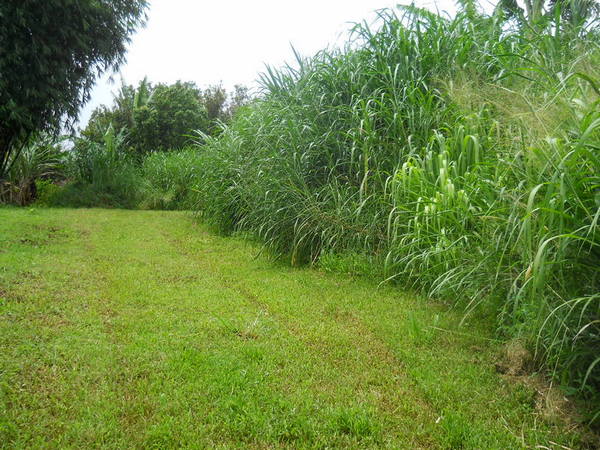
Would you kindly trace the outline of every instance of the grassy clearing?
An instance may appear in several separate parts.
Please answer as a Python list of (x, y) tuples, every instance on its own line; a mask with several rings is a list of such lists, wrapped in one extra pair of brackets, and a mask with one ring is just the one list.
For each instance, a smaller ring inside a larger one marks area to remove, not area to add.
[(235, 448), (514, 448), (540, 445), (582, 447), (585, 439), (576, 429), (536, 408), (536, 390), (495, 373), (499, 347), (486, 331), (490, 326), (475, 321), (457, 328), (461, 315), (410, 294), (369, 281), (307, 269), (293, 269), (258, 255), (258, 248), (239, 239), (214, 236), (182, 213), (105, 210), (0, 209), (0, 446), (8, 448), (40, 447)]

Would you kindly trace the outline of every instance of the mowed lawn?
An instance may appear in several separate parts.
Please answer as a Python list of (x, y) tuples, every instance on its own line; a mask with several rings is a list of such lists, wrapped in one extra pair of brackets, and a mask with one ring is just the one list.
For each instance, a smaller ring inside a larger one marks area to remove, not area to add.
[(111, 210), (59, 210), (2, 208), (0, 212), (0, 448), (460, 448), (581, 447), (577, 432), (537, 411), (535, 390), (497, 373), (495, 366), (502, 346), (494, 341), (490, 325), (468, 322), (458, 327), (463, 314), (391, 286), (380, 287), (373, 281), (309, 269), (291, 268), (262, 254), (259, 248), (239, 238), (217, 236), (185, 213)]

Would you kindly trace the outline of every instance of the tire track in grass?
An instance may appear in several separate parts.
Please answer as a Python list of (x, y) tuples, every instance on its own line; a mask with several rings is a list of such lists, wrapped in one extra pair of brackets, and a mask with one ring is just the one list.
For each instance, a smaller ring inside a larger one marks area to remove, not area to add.
[[(85, 442), (89, 445), (98, 444), (95, 437), (106, 429), (105, 422), (111, 419), (98, 414), (106, 397), (104, 367), (111, 366), (105, 355), (99, 356), (96, 349), (107, 348), (95, 287), (102, 283), (101, 274), (91, 270), (89, 263), (93, 258), (93, 251), (80, 228), (81, 224), (75, 221), (63, 225), (69, 232), (69, 237), (58, 243), (48, 242), (31, 252), (30, 267), (36, 267), (39, 274), (35, 279), (22, 279), (19, 288), (26, 302), (25, 308), (15, 312), (11, 322), (15, 327), (12, 357), (7, 362), (12, 365), (21, 365), (13, 377), (20, 390), (16, 397), (20, 399), (9, 411), (17, 428), (18, 446), (39, 446), (48, 439), (67, 445), (76, 441)], [(23, 323), (14, 322), (17, 316)]]
[[(210, 407), (202, 398), (207, 389), (213, 388), (220, 380), (209, 380), (200, 360), (195, 373), (180, 364), (190, 365), (190, 359), (207, 359), (196, 341), (212, 331), (205, 328), (206, 320), (197, 317), (206, 314), (202, 305), (205, 288), (201, 284), (212, 284), (210, 274), (203, 274), (200, 287), (189, 293), (184, 287), (197, 281), (197, 277), (187, 274), (174, 274), (170, 271), (185, 267), (185, 271), (189, 270), (189, 262), (181, 260), (180, 255), (171, 251), (163, 238), (163, 228), (169, 227), (175, 218), (153, 212), (153, 227), (149, 230), (143, 226), (143, 217), (139, 216), (127, 223), (118, 223), (123, 219), (116, 213), (111, 220), (128, 239), (120, 239), (103, 249), (102, 254), (109, 279), (106, 295), (115, 297), (121, 319), (115, 330), (118, 342), (122, 342), (122, 355), (112, 375), (121, 427), (130, 441), (141, 447), (154, 446), (176, 447), (204, 439), (210, 441), (210, 430), (216, 427), (210, 420)], [(193, 423), (206, 431), (196, 430), (194, 437), (186, 436), (180, 428), (188, 427)], [(182, 325), (195, 332), (187, 335), (179, 329)], [(100, 234), (95, 239), (105, 242), (107, 237)], [(181, 390), (189, 390), (190, 397), (183, 396)], [(178, 428), (181, 436), (173, 434)], [(221, 441), (227, 441), (227, 436), (222, 436)], [(192, 399), (198, 402), (198, 406), (193, 404)], [(212, 335), (217, 340), (221, 337)]]
[[(384, 295), (371, 283), (371, 292), (365, 292), (368, 281), (355, 283), (342, 277), (325, 275), (313, 270), (293, 269), (276, 265), (263, 258), (253, 259), (251, 252), (254, 247), (231, 238), (228, 245), (222, 244), (221, 237), (211, 250), (202, 254), (208, 258), (199, 264), (220, 274), (222, 287), (236, 292), (259, 310), (264, 310), (289, 334), (288, 355), (293, 355), (296, 362), (284, 362), (277, 378), (270, 380), (273, 388), (293, 399), (297, 398), (300, 392), (307, 392), (315, 404), (336, 405), (343, 409), (355, 405), (374, 406), (375, 416), (383, 431), (378, 441), (380, 445), (393, 442), (407, 446), (428, 448), (462, 446), (469, 448), (506, 448), (522, 444), (521, 432), (507, 434), (505, 426), (521, 431), (524, 419), (530, 425), (525, 442), (536, 446), (548, 431), (547, 425), (540, 426), (533, 412), (527, 415), (527, 400), (517, 387), (502, 386), (485, 366), (479, 369), (482, 360), (468, 356), (469, 350), (462, 348), (470, 339), (432, 332), (428, 325), (440, 315), (447, 316), (442, 322), (452, 328), (456, 323), (454, 317), (461, 315), (430, 304), (418, 303), (419, 299), (405, 300), (394, 288), (393, 300), (390, 287)], [(393, 334), (389, 332), (389, 322), (384, 325), (376, 323), (377, 305), (380, 301), (393, 305), (394, 318), (401, 313), (394, 325), (397, 329)], [(192, 260), (197, 254), (189, 240), (174, 239), (171, 244), (180, 247)], [(469, 390), (478, 389), (478, 400), (463, 409), (461, 401), (470, 402)], [(482, 382), (484, 386), (461, 384), (461, 377)], [(189, 227), (185, 234), (203, 233), (199, 227)], [(510, 415), (499, 424), (497, 415), (503, 411)], [(276, 357), (284, 361), (287, 353), (282, 351)], [(399, 339), (394, 336), (401, 332), (410, 337)], [(494, 409), (480, 409), (485, 404), (494, 405)], [(221, 252), (220, 246), (233, 254)], [(340, 282), (344, 289), (335, 289)], [(294, 370), (300, 365), (304, 370)], [(454, 379), (445, 379), (444, 374)]]
[[(279, 302), (269, 302), (258, 287), (247, 285), (246, 280), (253, 277), (233, 276), (236, 270), (223, 270), (231, 258), (214, 251), (200, 254), (214, 258), (214, 261), (200, 260), (189, 244), (169, 237), (169, 243), (195, 262), (199, 269), (215, 271), (223, 287), (240, 295), (245, 301), (264, 313), (281, 325), (293, 340), (299, 343), (294, 356), (302, 360), (306, 368), (303, 378), (273, 383), (274, 388), (293, 397), (298, 385), (306, 385), (315, 401), (341, 405), (347, 408), (357, 404), (366, 410), (372, 409), (378, 417), (385, 416), (382, 426), (384, 441), (386, 435), (405, 440), (407, 444), (428, 447), (436, 443), (428, 436), (430, 427), (437, 417), (428, 402), (418, 395), (416, 386), (406, 374), (402, 364), (385, 343), (380, 339), (355, 315), (330, 317), (319, 312), (302, 310), (298, 315), (276, 307)], [(256, 266), (247, 253), (235, 256), (235, 269), (240, 270), (250, 262), (251, 267)], [(262, 283), (268, 289), (275, 283), (289, 284), (288, 280), (281, 278)], [(313, 328), (312, 323), (330, 329), (326, 336)], [(283, 288), (289, 294), (298, 286), (287, 286)], [(348, 385), (340, 395), (339, 389), (341, 383)], [(298, 304), (293, 298), (286, 298), (282, 301)], [(306, 271), (295, 271), (296, 274), (306, 275)], [(309, 294), (318, 298), (319, 291)]]

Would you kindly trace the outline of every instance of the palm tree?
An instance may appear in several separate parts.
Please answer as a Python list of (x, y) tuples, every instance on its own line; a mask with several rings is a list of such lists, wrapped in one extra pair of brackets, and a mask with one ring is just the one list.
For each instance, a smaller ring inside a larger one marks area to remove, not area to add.
[(144, 78), (140, 83), (134, 95), (133, 102), (133, 108), (134, 110), (143, 106), (147, 105), (150, 100), (151, 100), (153, 92), (151, 84), (145, 76)]
[(554, 16), (554, 15), (559, 14), (563, 22), (574, 28), (580, 28), (590, 24), (595, 25), (600, 16), (600, 3), (594, 0), (551, 0), (549, 4), (549, 13)]

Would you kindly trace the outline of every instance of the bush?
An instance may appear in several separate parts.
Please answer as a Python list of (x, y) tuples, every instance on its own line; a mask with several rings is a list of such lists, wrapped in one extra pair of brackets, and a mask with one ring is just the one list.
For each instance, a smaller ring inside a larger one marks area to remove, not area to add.
[(196, 204), (196, 193), (195, 188), (200, 173), (204, 172), (202, 155), (197, 148), (190, 148), (179, 151), (155, 152), (144, 156), (140, 159), (126, 150), (124, 145), (125, 137), (123, 133), (116, 134), (110, 125), (104, 135), (104, 143), (100, 144), (87, 138), (76, 139), (74, 147), (65, 155), (64, 172), (68, 182), (63, 186), (38, 181), (37, 185), (41, 187), (40, 203), (50, 206), (79, 207), (107, 207), (178, 210), (192, 210)]
[(100, 144), (83, 138), (77, 140), (74, 147), (66, 159), (65, 168), (66, 175), (70, 182), (52, 198), (53, 204), (57, 206), (88, 207), (116, 207), (131, 208), (136, 206), (139, 200), (139, 192), (141, 181), (136, 163), (132, 158), (123, 148), (124, 137), (122, 133), (116, 134), (110, 126), (104, 137), (104, 143)]
[(62, 152), (59, 146), (52, 137), (43, 135), (36, 138), (18, 152), (12, 154), (8, 162), (8, 175), (5, 182), (0, 182), (0, 201), (24, 206), (30, 204), (38, 198), (38, 184), (43, 180), (60, 176), (62, 169)]
[(141, 174), (143, 181), (141, 207), (146, 209), (187, 210), (193, 209), (196, 204), (196, 193), (194, 188), (198, 180), (200, 173), (204, 172), (200, 153), (197, 148), (190, 148), (179, 151), (152, 153), (145, 158), (141, 166)]
[(50, 180), (42, 180), (44, 179), (34, 182), (36, 183), (37, 197), (35, 204), (39, 206), (51, 206), (55, 204), (55, 199), (60, 193), (62, 188), (54, 182)]

